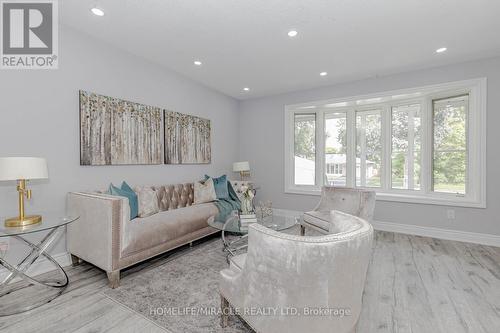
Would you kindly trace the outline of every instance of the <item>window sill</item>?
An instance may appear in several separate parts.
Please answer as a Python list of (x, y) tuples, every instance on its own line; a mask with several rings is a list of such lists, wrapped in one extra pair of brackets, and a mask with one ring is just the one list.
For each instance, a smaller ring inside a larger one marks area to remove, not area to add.
[[(485, 200), (479, 201), (475, 201), (462, 197), (456, 197), (452, 195), (437, 195), (427, 196), (415, 195), (403, 193), (399, 193), (377, 192), (376, 197), (377, 201), (382, 201), (397, 202), (419, 204), (425, 204), (447, 206), (474, 208), (486, 208), (486, 204)], [(320, 189), (311, 189), (291, 188), (285, 190), (285, 194), (311, 195), (318, 196), (322, 195)]]

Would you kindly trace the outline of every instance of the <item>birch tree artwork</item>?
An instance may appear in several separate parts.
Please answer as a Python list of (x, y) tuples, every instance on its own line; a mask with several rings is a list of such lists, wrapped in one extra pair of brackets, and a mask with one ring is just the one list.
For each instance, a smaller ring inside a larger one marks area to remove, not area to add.
[(210, 120), (205, 119), (193, 116), (165, 110), (164, 115), (165, 157), (165, 164), (207, 164), (211, 162), (211, 129)]
[(162, 120), (162, 109), (84, 91), (80, 91), (80, 165), (122, 165), (145, 164), (163, 164), (163, 142), (161, 130)]

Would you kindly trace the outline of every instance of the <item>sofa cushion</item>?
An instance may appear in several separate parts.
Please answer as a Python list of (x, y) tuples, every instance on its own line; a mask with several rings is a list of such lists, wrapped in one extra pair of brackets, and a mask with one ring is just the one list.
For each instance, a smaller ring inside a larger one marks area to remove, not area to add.
[(145, 186), (141, 187), (138, 187), (134, 187), (134, 191), (137, 195), (138, 199), (138, 207), (139, 205), (138, 213), (138, 217), (146, 217), (155, 214), (159, 212), (157, 193), (150, 187)]
[(109, 190), (109, 194), (117, 196), (127, 197), (130, 207), (130, 220), (135, 219), (138, 215), (138, 198), (136, 193), (124, 182), (123, 181), (121, 188), (117, 188), (112, 184), (110, 184)]
[(214, 204), (209, 203), (203, 204), (165, 211), (143, 218), (138, 218), (131, 222), (125, 223), (122, 237), (121, 256), (123, 257), (158, 245), (181, 237), (193, 232), (197, 231), (208, 226), (207, 219), (218, 214), (218, 210)]
[(304, 213), (304, 221), (330, 234), (337, 233), (350, 232), (360, 227), (360, 225), (357, 221), (352, 219), (350, 214), (334, 210), (330, 211), (312, 211)]
[(327, 232), (330, 230), (330, 211), (311, 211), (304, 213), (303, 217), (304, 221)]
[(334, 209), (355, 216), (359, 216), (361, 204), (362, 191), (358, 190), (354, 190), (349, 188), (338, 188), (328, 188), (329, 195), (323, 196), (321, 200), (321, 207), (317, 210), (329, 210)]
[(227, 176), (223, 175), (217, 178), (215, 178), (205, 175), (205, 181), (211, 178), (213, 179), (217, 199), (229, 199), (228, 183)]
[(191, 206), (194, 201), (194, 190), (193, 183), (188, 183), (184, 184), (169, 185), (159, 186), (154, 186), (153, 188), (156, 192), (158, 199), (158, 204), (160, 211), (164, 211), (171, 210), (179, 208)]
[(212, 202), (216, 200), (217, 200), (216, 192), (215, 191), (214, 182), (212, 178), (210, 178), (202, 182), (196, 182), (194, 185), (194, 204), (198, 204)]

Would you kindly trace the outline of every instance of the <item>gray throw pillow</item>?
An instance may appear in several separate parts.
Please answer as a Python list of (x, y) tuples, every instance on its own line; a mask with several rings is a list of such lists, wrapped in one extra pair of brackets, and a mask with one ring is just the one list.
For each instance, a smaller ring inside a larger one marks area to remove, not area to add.
[(217, 200), (213, 179), (211, 178), (210, 178), (203, 182), (195, 182), (194, 185), (194, 204), (198, 204), (210, 202)]
[(134, 190), (138, 197), (138, 217), (145, 217), (153, 215), (159, 212), (158, 199), (156, 192), (150, 187), (142, 186), (144, 187), (135, 187)]

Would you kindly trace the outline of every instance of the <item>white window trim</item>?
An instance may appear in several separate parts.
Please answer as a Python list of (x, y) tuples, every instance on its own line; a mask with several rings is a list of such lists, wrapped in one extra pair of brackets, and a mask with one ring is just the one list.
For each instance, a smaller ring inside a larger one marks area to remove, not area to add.
[[(382, 114), (383, 138), (383, 149), (382, 154), (385, 164), (383, 170), (383, 176), (386, 180), (382, 188), (369, 188), (377, 191), (377, 200), (465, 207), (486, 208), (486, 152), (487, 78), (478, 78), (469, 80), (459, 81), (406, 89), (317, 101), (285, 106), (284, 114), (285, 124), (284, 142), (285, 148), (285, 170), (284, 175), (285, 193), (315, 195), (320, 195), (321, 185), (294, 185), (294, 145), (289, 143), (294, 141), (294, 127), (293, 116), (295, 112), (317, 114), (317, 124), (316, 139), (316, 184), (323, 184), (324, 154), (324, 139), (321, 133), (324, 128), (324, 112), (342, 112), (347, 110), (347, 128), (354, 128), (355, 118), (353, 107), (323, 108), (319, 105), (345, 103), (362, 100), (379, 100), (384, 97), (421, 94), (421, 96), (401, 100), (401, 104), (416, 101), (422, 103), (421, 115), (422, 129), (422, 166), (421, 191), (398, 189), (390, 189), (390, 168), (388, 162), (391, 142), (385, 138), (391, 135), (391, 127), (386, 125), (392, 121), (389, 116), (390, 110), (384, 109)], [(430, 175), (432, 163), (431, 121), (432, 100), (441, 97), (447, 97), (451, 93), (461, 93), (469, 93), (468, 144), (468, 174), (466, 186), (468, 193), (463, 197), (452, 194), (431, 192)], [(355, 165), (353, 161), (355, 142), (355, 131), (350, 130), (347, 136), (348, 153), (347, 158), (347, 187), (355, 187)], [(390, 102), (381, 102), (383, 108)], [(370, 104), (369, 108), (373, 108), (377, 104)]]

